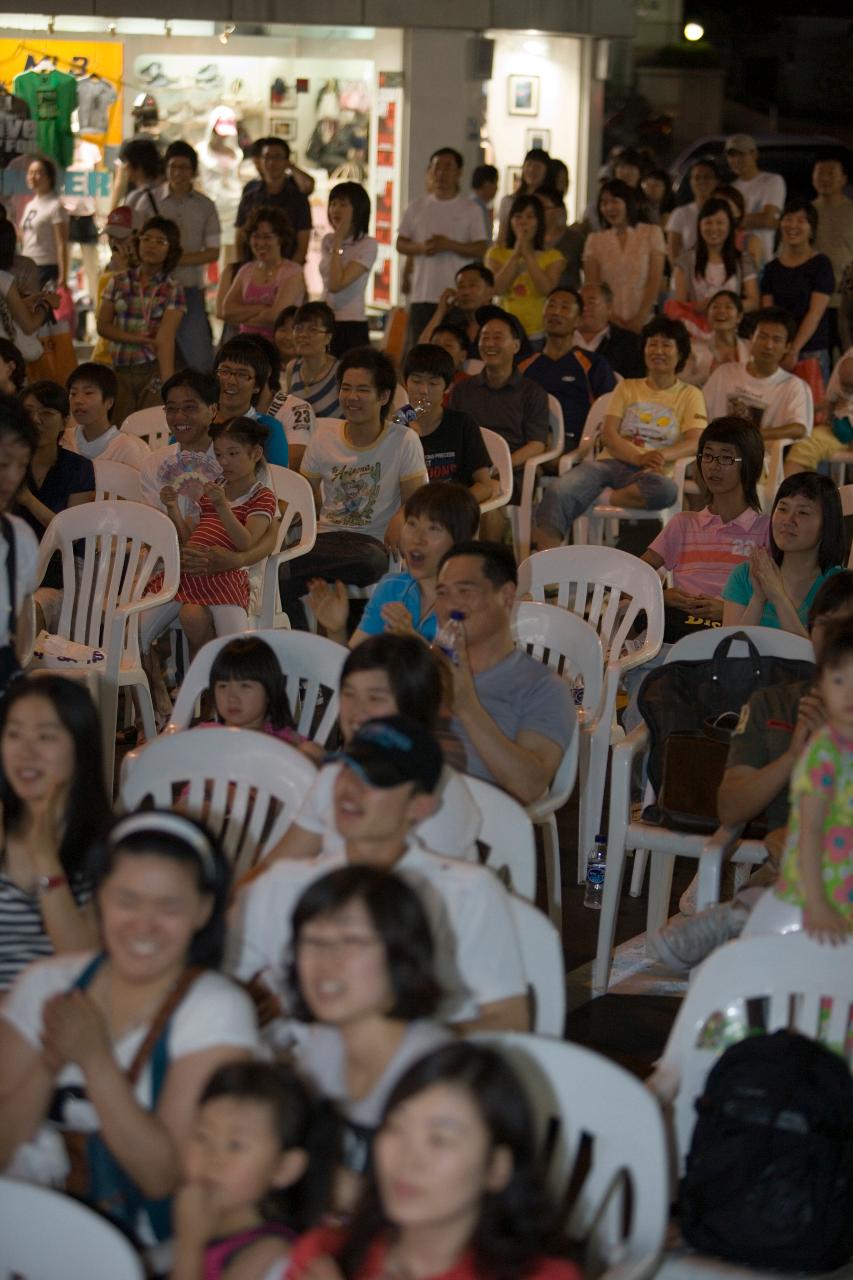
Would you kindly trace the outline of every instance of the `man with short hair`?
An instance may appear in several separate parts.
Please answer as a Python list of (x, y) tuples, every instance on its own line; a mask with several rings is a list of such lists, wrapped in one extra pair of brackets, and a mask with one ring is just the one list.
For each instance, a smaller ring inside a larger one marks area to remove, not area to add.
[[(756, 312), (749, 362), (744, 365), (732, 362), (719, 365), (705, 384), (704, 391), (709, 420), (724, 416), (742, 417), (759, 428), (766, 441), (788, 438), (801, 441), (806, 447), (813, 428), (813, 408), (806, 383), (782, 368), (781, 364), (794, 338), (796, 327), (793, 317), (782, 308), (768, 307)], [(786, 457), (787, 466), (796, 447)], [(807, 469), (798, 464), (796, 470)]]
[(812, 179), (817, 195), (813, 203), (818, 213), (818, 226), (814, 241), (814, 251), (825, 254), (831, 260), (836, 280), (836, 287), (831, 297), (827, 312), (830, 328), (830, 357), (836, 348), (843, 350), (839, 324), (840, 295), (838, 285), (845, 269), (853, 260), (853, 201), (845, 195), (845, 188), (849, 179), (846, 162), (838, 153), (826, 153), (817, 157), (813, 170)]
[(612, 323), (611, 318), (613, 293), (606, 281), (595, 284), (584, 284), (579, 291), (582, 304), (581, 316), (576, 328), (574, 337), (575, 345), (588, 352), (596, 352), (605, 359), (613, 371), (624, 378), (642, 377), (645, 371), (639, 335)]
[(479, 427), (466, 413), (444, 407), (445, 394), (454, 377), (453, 361), (447, 352), (435, 344), (418, 344), (407, 353), (403, 371), (403, 378), (409, 400), (418, 412), (413, 425), (421, 440), (430, 483), (451, 482), (469, 488), (479, 504), (492, 498), (491, 460)]
[(291, 259), (302, 266), (306, 259), (312, 224), (309, 202), (293, 180), (289, 146), (284, 139), (270, 137), (263, 140), (258, 167), (264, 177), (246, 183), (235, 220), (235, 226), (238, 230), (237, 244), (241, 249), (246, 247), (241, 230), (245, 224), (251, 211), (260, 206), (270, 206), (282, 209), (288, 216), (295, 232), (295, 248)]
[(725, 158), (735, 177), (734, 185), (744, 197), (746, 212), (740, 224), (740, 230), (755, 232), (762, 245), (764, 263), (768, 262), (774, 255), (774, 239), (786, 197), (786, 183), (781, 175), (760, 170), (758, 165), (756, 143), (750, 135), (739, 133), (728, 138), (725, 145)]
[[(278, 858), (242, 888), (233, 907), (226, 968), (243, 982), (259, 982), (274, 993), (286, 1015), (288, 996), (285, 981), (293, 908), (304, 890), (328, 871), (347, 864), (375, 866), (402, 876), (415, 889), (427, 911), (435, 939), (436, 977), (444, 993), (443, 1016), (460, 1030), (527, 1030), (526, 984), (507, 893), (490, 870), (460, 858), (446, 859), (423, 847), (412, 829), (436, 810), (443, 760), (437, 743), (428, 729), (405, 716), (374, 719), (361, 726), (340, 756), (332, 789), (335, 827), (345, 846), (310, 859)], [(279, 1043), (288, 1032), (279, 1018), (267, 1030), (268, 1039)]]
[(416, 431), (388, 417), (397, 382), (395, 366), (385, 354), (368, 347), (350, 349), (338, 367), (340, 404), (344, 417), (319, 423), (304, 454), (300, 472), (311, 482), (318, 513), (318, 534), (313, 550), (280, 570), (281, 603), (294, 629), (307, 630), (307, 621), (301, 599), (314, 578), (362, 586), (375, 582), (388, 570), (388, 551), (398, 549), (403, 506), (410, 495), (428, 480), (422, 447)]
[(466, 264), (456, 272), (454, 284), (443, 291), (432, 317), (418, 339), (422, 343), (431, 342), (437, 329), (448, 324), (464, 331), (467, 339), (467, 358), (478, 359), (477, 345), (480, 327), (477, 317), (477, 310), (492, 303), (494, 292), (494, 274), (482, 262), (472, 262)]
[(526, 806), (543, 795), (551, 784), (576, 729), (574, 705), (569, 684), (514, 644), (510, 625), (517, 587), (517, 570), (511, 549), (497, 543), (479, 541), (455, 544), (443, 557), (438, 576), (436, 611), (440, 628), (449, 622), (452, 614), (461, 614), (460, 638), (453, 661), (447, 661), (453, 687), (451, 733), (461, 741), (466, 753), (466, 772), (496, 784)]
[(413, 200), (403, 215), (396, 242), (396, 250), (414, 262), (409, 320), (409, 344), (416, 342), (433, 314), (443, 291), (453, 284), (455, 272), (466, 262), (483, 257), (488, 247), (480, 209), (458, 191), (464, 161), (458, 151), (449, 147), (441, 147), (432, 154), (428, 168), (429, 192)]
[(121, 431), (111, 421), (117, 390), (117, 378), (111, 366), (92, 362), (83, 362), (73, 371), (66, 381), (72, 425), (67, 427), (60, 441), (62, 446), (91, 460), (114, 461), (139, 469), (151, 452), (146, 442), (128, 432)]
[[(178, 140), (170, 144), (165, 153), (166, 182), (153, 188), (151, 194), (161, 216), (171, 219), (180, 229), (182, 255), (171, 274), (183, 285), (186, 309), (175, 339), (181, 356), (188, 367), (209, 371), (213, 362), (212, 334), (206, 312), (204, 294), (206, 265), (218, 260), (221, 235), (219, 219), (214, 202), (193, 187), (198, 171), (198, 156), (194, 148), (184, 141)], [(148, 200), (134, 207), (134, 226), (139, 229), (148, 217)]]
[(562, 409), (565, 432), (565, 448), (567, 452), (577, 447), (591, 405), (598, 397), (611, 391), (617, 383), (612, 369), (598, 352), (585, 352), (576, 346), (575, 333), (580, 319), (583, 303), (577, 291), (565, 286), (558, 286), (548, 294), (543, 314), (545, 340), (543, 349), (520, 363), (519, 369), (523, 376), (531, 379), (556, 398)]
[(158, 215), (159, 211), (154, 192), (162, 180), (162, 162), (160, 152), (153, 139), (145, 137), (134, 137), (125, 141), (120, 148), (119, 157), (121, 164), (120, 175), (113, 192), (113, 209), (119, 206), (130, 207), (140, 227), (150, 217)]
[(259, 343), (253, 340), (252, 335), (241, 335), (226, 342), (217, 353), (214, 370), (219, 386), (218, 406), (215, 421), (222, 422), (245, 416), (261, 421), (268, 429), (269, 435), (264, 447), (266, 462), (285, 467), (289, 466), (289, 444), (285, 423), (267, 413), (259, 413), (255, 406), (270, 377), (270, 363), (266, 353)]
[(469, 198), (481, 209), (483, 217), (486, 237), (490, 243), (493, 239), (493, 226), (494, 220), (493, 203), (497, 192), (499, 177), (497, 168), (493, 165), (487, 164), (480, 164), (474, 169), (471, 179), (471, 192)]

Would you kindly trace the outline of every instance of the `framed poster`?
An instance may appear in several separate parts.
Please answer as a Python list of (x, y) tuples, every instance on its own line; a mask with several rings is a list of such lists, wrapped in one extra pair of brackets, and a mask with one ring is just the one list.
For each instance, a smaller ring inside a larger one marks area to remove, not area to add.
[(510, 115), (537, 116), (539, 111), (539, 94), (540, 82), (539, 77), (517, 74), (508, 76), (508, 111)]
[(513, 194), (517, 191), (522, 179), (522, 166), (508, 166), (506, 172), (506, 185), (508, 193)]
[(539, 149), (546, 151), (550, 151), (551, 141), (551, 130), (535, 127), (530, 127), (525, 132), (525, 146), (526, 150)]
[(271, 117), (270, 122), (271, 135), (291, 143), (295, 141), (297, 136), (297, 122), (296, 118)]

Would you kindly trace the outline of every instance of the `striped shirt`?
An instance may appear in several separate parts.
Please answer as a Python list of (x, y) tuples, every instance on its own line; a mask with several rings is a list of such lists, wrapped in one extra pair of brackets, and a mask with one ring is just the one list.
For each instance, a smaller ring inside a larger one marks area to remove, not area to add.
[(338, 362), (334, 361), (328, 373), (316, 383), (306, 383), (303, 378), (301, 358), (296, 358), (291, 367), (290, 393), (308, 402), (313, 408), (316, 416), (337, 418), (341, 416), (341, 412), (338, 397)]
[[(210, 574), (182, 574), (176, 599), (183, 602), (234, 605), (249, 609), (249, 574), (241, 568)], [(234, 550), (234, 545), (218, 512), (209, 498), (204, 494), (200, 500), (200, 519), (187, 544), (199, 548), (221, 547)], [(272, 490), (257, 482), (249, 492), (229, 504), (236, 519), (245, 526), (250, 518), (260, 515), (271, 521), (277, 517), (277, 503)]]
[(719, 598), (732, 570), (748, 558), (753, 547), (766, 547), (768, 543), (770, 517), (747, 508), (731, 521), (724, 523), (720, 517), (706, 508), (699, 512), (682, 512), (674, 515), (651, 544), (649, 549), (661, 557), (665, 567), (673, 572), (673, 587), (689, 594)]
[[(31, 962), (54, 954), (53, 945), (45, 929), (38, 895), (24, 891), (6, 875), (0, 872), (0, 992), (9, 989), (20, 972)], [(69, 878), (70, 888), (79, 907), (93, 896), (91, 880), (83, 874), (74, 873)]]

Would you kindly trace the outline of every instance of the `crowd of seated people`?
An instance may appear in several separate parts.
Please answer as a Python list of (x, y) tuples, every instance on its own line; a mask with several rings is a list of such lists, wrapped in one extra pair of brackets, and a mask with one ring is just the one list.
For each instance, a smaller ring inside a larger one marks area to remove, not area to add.
[[(518, 543), (510, 517), (536, 467), (531, 553), (573, 544), (578, 521), (603, 501), (626, 517), (651, 515), (639, 557), (663, 578), (664, 634), (657, 665), (683, 637), (725, 626), (770, 628), (814, 643), (814, 679), (756, 691), (741, 713), (717, 802), (720, 822), (734, 827), (767, 813), (767, 861), (732, 901), (695, 913), (690, 900), (652, 942), (662, 963), (685, 971), (740, 931), (763, 893), (801, 908), (801, 924), (818, 939), (844, 940), (853, 928), (853, 584), (839, 483), (853, 439), (853, 348), (846, 349), (842, 285), (853, 222), (836, 156), (816, 162), (814, 202), (786, 201), (783, 179), (760, 170), (754, 140), (739, 133), (726, 143), (726, 164), (701, 157), (690, 172), (691, 202), (673, 210), (667, 177), (634, 150), (614, 158), (581, 221), (566, 225), (567, 168), (540, 148), (525, 156), (519, 188), (493, 209), (498, 171), (481, 165), (464, 192), (462, 156), (449, 145), (432, 154), (425, 191), (402, 214), (395, 246), (410, 267), (405, 349), (393, 354), (370, 340), (365, 303), (376, 252), (368, 194), (353, 181), (332, 187), (321, 262), (323, 298), (307, 298), (303, 270), (311, 228), (309, 176), (293, 166), (284, 140), (263, 138), (234, 223), (238, 260), (217, 291), (218, 345), (205, 312), (204, 275), (225, 230), (196, 184), (199, 157), (186, 143), (171, 144), (163, 173), (146, 148), (127, 148), (129, 191), (106, 220), (111, 259), (100, 286), (95, 352), (59, 380), (34, 375), (14, 338), (37, 331), (69, 269), (60, 228), (29, 289), (6, 241), (0, 345), (0, 912), (0, 1171), (67, 1191), (120, 1223), (157, 1274), (173, 1280), (435, 1276), (579, 1280), (541, 1181), (526, 1081), (471, 1033), (530, 1030), (528, 978), (512, 888), (479, 859), (482, 782), (529, 808), (547, 797), (581, 730), (572, 682), (517, 644)], [(182, 674), (171, 660), (169, 630), (182, 632), (188, 662), (219, 637), (193, 733), (216, 728), (225, 762), (234, 730), (264, 736), (263, 751), (296, 754), (311, 778), (288, 825), (248, 874), (235, 881), (222, 842), (186, 804), (122, 814), (103, 771), (104, 726), (86, 683), (53, 672), (25, 673), (29, 621), (52, 635), (82, 573), (82, 555), (39, 565), (39, 541), (64, 511), (96, 502), (100, 468), (115, 462), (138, 472), (139, 500), (170, 520), (181, 554), (175, 598), (141, 612), (138, 637), (161, 728), (169, 719)], [(277, 571), (278, 603), (291, 628), (340, 646), (339, 710), (332, 758), (294, 719), (295, 692), (257, 624), (261, 582), (283, 518), (282, 475), (315, 503), (316, 541)], [(499, 478), (483, 429), (501, 436), (513, 478), (508, 504), (494, 507)], [(38, 209), (51, 203), (55, 173), (34, 162), (31, 183)], [(623, 681), (630, 729), (649, 662)], [(194, 191), (193, 217), (175, 219)]]

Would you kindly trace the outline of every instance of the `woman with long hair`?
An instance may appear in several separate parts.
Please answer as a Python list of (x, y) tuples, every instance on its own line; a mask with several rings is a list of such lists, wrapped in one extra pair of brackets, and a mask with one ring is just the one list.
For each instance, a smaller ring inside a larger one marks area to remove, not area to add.
[(502, 197), (498, 206), (498, 244), (506, 245), (510, 222), (510, 213), (514, 199), (520, 195), (533, 195), (543, 186), (548, 183), (551, 170), (551, 158), (548, 152), (540, 148), (531, 148), (525, 155), (518, 184), (514, 191)]
[(512, 203), (505, 246), (496, 246), (488, 249), (484, 265), (494, 273), (494, 286), (501, 307), (517, 317), (531, 341), (543, 335), (543, 310), (548, 293), (555, 287), (566, 261), (556, 248), (545, 248), (546, 219), (542, 203), (537, 195), (518, 195)]
[(743, 304), (738, 294), (723, 288), (711, 296), (707, 303), (706, 316), (710, 331), (707, 335), (691, 334), (691, 356), (682, 374), (683, 381), (702, 388), (716, 368), (725, 363), (735, 363), (746, 364), (750, 357), (750, 345), (738, 335), (738, 328), (743, 315)]
[(328, 199), (328, 216), (332, 231), (323, 237), (321, 245), (320, 272), (325, 288), (324, 299), (335, 313), (335, 329), (330, 351), (339, 360), (349, 349), (370, 344), (365, 309), (365, 294), (378, 251), (377, 240), (368, 234), (371, 209), (370, 198), (359, 182), (342, 182), (333, 187)]
[(612, 323), (639, 333), (650, 317), (653, 306), (661, 290), (666, 254), (661, 228), (640, 221), (636, 192), (624, 182), (615, 179), (602, 185), (598, 203), (599, 216), (606, 230), (594, 232), (587, 238), (583, 258), (585, 283), (597, 285), (605, 282), (613, 293)]
[(773, 627), (807, 637), (808, 612), (816, 593), (827, 578), (841, 571), (844, 560), (844, 538), (842, 508), (838, 488), (828, 477), (812, 472), (802, 472), (787, 477), (779, 487), (772, 506), (769, 549), (753, 548), (747, 561), (733, 569), (723, 591), (723, 625), (759, 625)]
[(756, 266), (748, 252), (740, 252), (735, 245), (735, 227), (730, 208), (725, 198), (713, 197), (704, 203), (699, 212), (696, 247), (685, 252), (675, 265), (672, 279), (674, 300), (680, 304), (689, 304), (697, 317), (704, 319), (709, 301), (722, 290), (731, 291), (741, 297), (743, 310), (749, 312), (758, 309), (759, 297)]
[(287, 214), (281, 209), (263, 205), (253, 209), (241, 230), (251, 251), (251, 260), (238, 269), (222, 309), (224, 321), (238, 325), (240, 333), (259, 334), (273, 341), (275, 319), (285, 306), (301, 304), (305, 296), (305, 284), (302, 267), (290, 259), (295, 240), (292, 224)]
[(692, 164), (688, 177), (688, 183), (692, 198), (687, 204), (680, 205), (671, 212), (666, 228), (667, 251), (670, 263), (673, 267), (683, 253), (694, 247), (696, 243), (699, 208), (713, 195), (719, 183), (719, 177), (713, 160), (709, 157), (700, 157)]
[(2, 815), (0, 862), (0, 991), (8, 988), (21, 970), (36, 958), (85, 949), (96, 944), (97, 930), (92, 901), (92, 855), (110, 823), (110, 804), (104, 786), (100, 728), (97, 711), (87, 690), (76, 682), (51, 674), (16, 681), (0, 704), (0, 803)]

